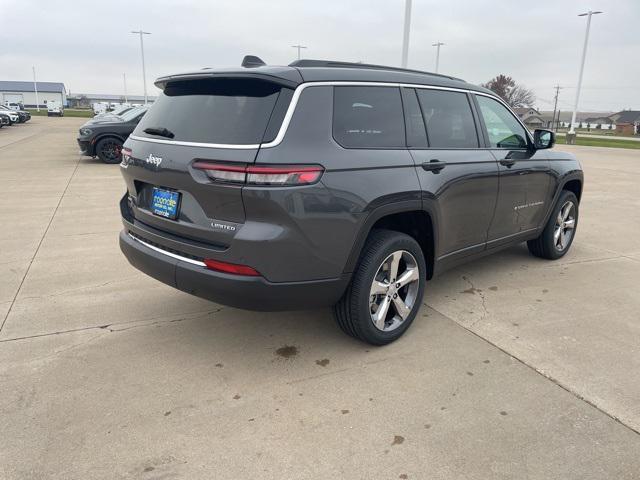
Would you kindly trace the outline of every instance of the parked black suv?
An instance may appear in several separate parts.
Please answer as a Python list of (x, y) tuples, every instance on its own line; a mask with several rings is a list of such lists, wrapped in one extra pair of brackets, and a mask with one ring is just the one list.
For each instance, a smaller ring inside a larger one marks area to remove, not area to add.
[(303, 309), (332, 305), (337, 322), (347, 334), (380, 346), (398, 338), (410, 325), (420, 307), (426, 280), (454, 265), (527, 240), (531, 253), (552, 260), (563, 256), (571, 246), (576, 230), (583, 177), (580, 163), (569, 153), (551, 151), (555, 134), (539, 129), (532, 135), (507, 106), (490, 91), (447, 76), (369, 65), (303, 60), (284, 67), (263, 66), (225, 70), (204, 70), (159, 78), (155, 84), (164, 91), (124, 145), (121, 167), (128, 191), (120, 203), (124, 226), (120, 239), (121, 248), (132, 265), (155, 278), (180, 290), (234, 307), (262, 310)]
[(84, 124), (79, 130), (79, 134), (77, 141), (80, 148), (80, 154), (93, 157), (97, 156), (101, 160), (105, 163), (114, 164), (121, 162), (121, 150), (123, 144), (136, 127), (141, 119), (147, 111), (147, 107), (138, 107), (129, 110), (121, 115), (110, 115), (102, 117), (95, 117)]

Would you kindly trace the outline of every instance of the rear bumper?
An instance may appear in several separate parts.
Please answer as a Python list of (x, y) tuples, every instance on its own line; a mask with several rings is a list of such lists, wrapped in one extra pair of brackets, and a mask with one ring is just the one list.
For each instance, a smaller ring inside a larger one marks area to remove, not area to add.
[(192, 263), (187, 258), (181, 259), (170, 252), (162, 252), (128, 234), (127, 221), (123, 219), (126, 228), (120, 233), (120, 248), (128, 260), (135, 268), (164, 283), (185, 292), (220, 304), (242, 309), (262, 311), (275, 311), (298, 310), (330, 306), (336, 303), (342, 295), (349, 281), (348, 275), (342, 278), (301, 282), (270, 282), (262, 277), (252, 277), (228, 274), (210, 270), (203, 266)]

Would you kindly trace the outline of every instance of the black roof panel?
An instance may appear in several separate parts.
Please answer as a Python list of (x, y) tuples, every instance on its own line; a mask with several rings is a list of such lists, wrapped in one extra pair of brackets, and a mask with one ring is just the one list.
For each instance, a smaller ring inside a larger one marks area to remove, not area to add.
[(466, 82), (460, 79), (443, 75), (400, 68), (366, 64), (357, 64), (320, 60), (300, 60), (293, 63), (289, 66), (260, 66), (249, 68), (240, 67), (226, 68), (210, 68), (161, 77), (156, 80), (155, 84), (161, 89), (168, 82), (174, 80), (184, 80), (193, 78), (238, 77), (246, 77), (255, 76), (277, 81), (292, 88), (303, 82), (323, 82), (336, 81), (401, 83), (459, 88), (493, 94), (489, 90)]

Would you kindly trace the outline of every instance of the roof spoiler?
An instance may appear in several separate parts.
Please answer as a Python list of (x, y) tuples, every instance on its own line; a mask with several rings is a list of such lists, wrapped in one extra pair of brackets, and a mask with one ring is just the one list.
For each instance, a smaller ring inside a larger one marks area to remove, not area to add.
[(250, 55), (246, 55), (243, 59), (241, 65), (243, 67), (248, 68), (252, 68), (256, 67), (265, 66), (266, 64), (263, 60), (256, 56)]

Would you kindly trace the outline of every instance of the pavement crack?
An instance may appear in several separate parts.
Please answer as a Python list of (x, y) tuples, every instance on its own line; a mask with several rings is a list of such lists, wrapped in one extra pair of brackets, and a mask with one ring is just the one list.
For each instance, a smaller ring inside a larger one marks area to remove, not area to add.
[(478, 323), (486, 318), (489, 314), (488, 310), (486, 306), (486, 299), (484, 294), (481, 290), (476, 288), (470, 278), (463, 274), (462, 278), (470, 287), (471, 292), (477, 293), (481, 300), (482, 311), (482, 315), (470, 324), (470, 328), (474, 327)]
[(468, 326), (458, 322), (444, 313), (430, 305), (426, 305), (430, 308), (476, 337), (497, 349), (517, 362), (530, 369), (539, 375), (550, 381), (571, 395), (591, 406), (591, 407), (605, 415), (617, 423), (628, 429), (636, 434), (640, 435), (640, 431), (625, 423), (619, 418), (603, 409), (595, 403), (576, 391), (572, 390), (569, 386), (565, 385), (558, 379), (541, 370), (512, 354), (502, 347), (477, 333)]
[(12, 310), (18, 296), (30, 271), (32, 265), (37, 255), (56, 215), (63, 199), (80, 165), (80, 156), (78, 156), (75, 166), (69, 178), (52, 214), (33, 255), (31, 258), (19, 285), (14, 295), (10, 305), (0, 327), (0, 332), (1, 332)]
[[(43, 337), (59, 335), (91, 330), (106, 330), (112, 333), (125, 331), (130, 329), (165, 324), (176, 323), (193, 319), (206, 315), (210, 315), (217, 314), (225, 309), (221, 307), (211, 310), (183, 315), (177, 318), (160, 318), (156, 317), (144, 319), (135, 320), (128, 322), (115, 323), (111, 324), (95, 325), (85, 327), (44, 333), (5, 339), (0, 340), (0, 343), (4, 343), (21, 340), (25, 340)], [(122, 326), (122, 328), (117, 327)]]

